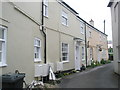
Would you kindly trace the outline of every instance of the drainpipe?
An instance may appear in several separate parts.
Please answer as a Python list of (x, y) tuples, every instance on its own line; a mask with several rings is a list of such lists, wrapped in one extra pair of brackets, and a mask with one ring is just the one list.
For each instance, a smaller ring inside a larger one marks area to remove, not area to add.
[(46, 34), (44, 30), (44, 14), (43, 16), (44, 12), (43, 0), (42, 1), (42, 22), (41, 20), (42, 26), (42, 31), (44, 35), (44, 40), (45, 38), (44, 43), (45, 47), (44, 48), (44, 60), (45, 58), (44, 62), (46, 64), (47, 63), (46, 60)]
[(86, 62), (86, 67), (87, 65), (87, 37), (86, 33), (87, 35), (86, 26), (86, 22), (85, 24), (85, 50), (86, 54), (85, 52)]

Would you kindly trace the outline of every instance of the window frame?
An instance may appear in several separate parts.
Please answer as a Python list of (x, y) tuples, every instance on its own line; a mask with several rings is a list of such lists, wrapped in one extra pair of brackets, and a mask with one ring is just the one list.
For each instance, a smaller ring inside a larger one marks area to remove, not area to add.
[(93, 59), (93, 48), (91, 46), (90, 51), (90, 60)]
[(6, 49), (7, 37), (7, 28), (3, 26), (0, 26), (0, 29), (1, 27), (4, 31), (4, 39), (0, 39), (1, 43), (2, 41), (2, 45), (1, 56), (0, 67), (7, 66), (6, 61)]
[[(82, 61), (84, 61), (85, 60), (85, 47), (84, 46), (82, 46)], [(83, 56), (84, 53), (84, 56)], [(84, 49), (84, 50), (83, 49)], [(83, 58), (84, 57), (84, 58)]]
[(43, 9), (43, 15), (46, 17), (48, 17), (48, 0), (43, 0), (43, 7), (44, 11)]
[[(62, 42), (61, 45), (61, 59), (63, 63), (65, 62), (69, 62), (69, 44), (67, 43)], [(63, 56), (64, 58), (63, 53), (63, 49), (62, 44), (67, 44), (68, 48), (67, 46), (67, 52), (66, 50), (67, 53), (67, 57), (66, 55), (67, 59), (68, 60), (63, 60)]]
[[(42, 61), (41, 58), (42, 58), (41, 53), (41, 40), (39, 38), (35, 38), (34, 41), (34, 62), (41, 62)], [(35, 52), (36, 54), (35, 49), (35, 47), (39, 48), (39, 52), (38, 55), (39, 53), (39, 58), (35, 58)], [(39, 41), (40, 43), (39, 47), (38, 45), (35, 45), (35, 40)]]
[(89, 38), (92, 38), (92, 33), (90, 29), (89, 30)]
[[(68, 13), (66, 13), (63, 9), (61, 13), (62, 14), (61, 17), (61, 23), (66, 26), (68, 26)], [(63, 18), (65, 21), (66, 22), (63, 22)], [(64, 15), (65, 14), (67, 15)]]
[(81, 34), (84, 34), (84, 26), (82, 22), (80, 25), (80, 28)]

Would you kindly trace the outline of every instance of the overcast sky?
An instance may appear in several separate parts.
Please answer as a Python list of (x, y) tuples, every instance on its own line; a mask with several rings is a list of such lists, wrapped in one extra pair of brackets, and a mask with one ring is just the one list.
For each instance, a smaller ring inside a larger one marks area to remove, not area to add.
[(104, 25), (103, 21), (106, 20), (106, 33), (108, 36), (108, 40), (112, 40), (112, 34), (111, 19), (111, 14), (109, 6), (108, 8), (107, 6), (109, 2), (109, 0), (62, 0), (64, 1), (79, 13), (79, 16), (84, 19), (84, 20), (88, 22), (92, 19), (94, 20), (94, 25), (95, 27), (103, 32), (104, 30)]

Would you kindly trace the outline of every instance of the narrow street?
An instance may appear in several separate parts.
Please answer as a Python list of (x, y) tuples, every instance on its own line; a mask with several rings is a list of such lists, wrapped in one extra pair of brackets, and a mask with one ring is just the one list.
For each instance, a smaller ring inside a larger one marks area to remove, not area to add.
[(98, 67), (92, 69), (88, 71), (85, 71), (71, 75), (66, 77), (62, 79), (60, 84), (59, 85), (60, 88), (118, 88), (120, 85), (117, 84), (120, 84), (120, 77), (119, 79), (118, 75), (114, 74), (113, 69), (113, 63), (109, 63), (111, 64), (108, 64)]

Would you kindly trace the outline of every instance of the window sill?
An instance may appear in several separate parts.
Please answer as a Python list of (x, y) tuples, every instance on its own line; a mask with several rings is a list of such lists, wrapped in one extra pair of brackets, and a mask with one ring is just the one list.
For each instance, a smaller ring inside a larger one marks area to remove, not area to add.
[(36, 59), (38, 60), (34, 60), (34, 63), (38, 63), (42, 61), (43, 60)]
[(49, 17), (44, 15), (44, 17), (48, 19), (48, 18)]
[(82, 61), (85, 61), (85, 59), (82, 59)]
[(7, 64), (0, 64), (0, 68), (3, 67), (7, 67)]
[(62, 23), (63, 26), (67, 27), (69, 26)]
[(61, 61), (64, 63), (69, 63), (69, 61)]

